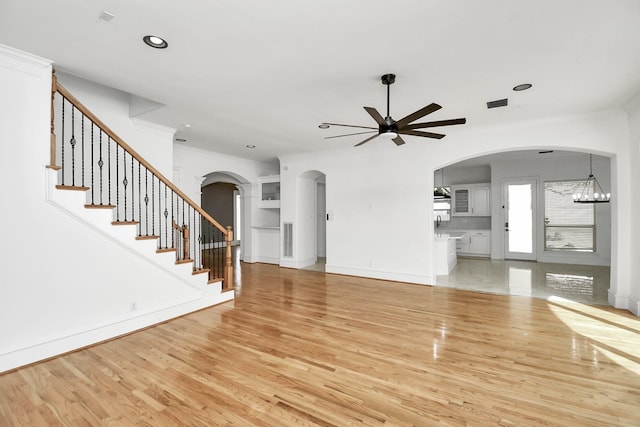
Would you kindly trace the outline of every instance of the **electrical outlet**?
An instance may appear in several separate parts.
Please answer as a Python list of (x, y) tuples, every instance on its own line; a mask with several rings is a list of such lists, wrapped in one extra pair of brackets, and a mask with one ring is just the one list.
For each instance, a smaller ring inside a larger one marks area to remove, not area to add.
[(137, 302), (131, 302), (130, 305), (130, 311), (133, 312), (138, 310), (138, 307)]

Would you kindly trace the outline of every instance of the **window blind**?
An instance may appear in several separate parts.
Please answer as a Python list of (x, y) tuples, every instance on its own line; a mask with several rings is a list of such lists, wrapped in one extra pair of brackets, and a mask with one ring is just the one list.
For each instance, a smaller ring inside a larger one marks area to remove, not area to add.
[(592, 253), (595, 249), (595, 206), (590, 204), (578, 204), (573, 202), (573, 195), (583, 190), (584, 181), (554, 181), (545, 183), (545, 250), (583, 251)]

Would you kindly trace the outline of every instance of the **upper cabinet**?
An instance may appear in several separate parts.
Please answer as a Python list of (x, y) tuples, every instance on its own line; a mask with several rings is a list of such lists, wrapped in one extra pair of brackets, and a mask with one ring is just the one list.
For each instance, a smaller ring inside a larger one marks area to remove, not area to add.
[(259, 207), (264, 208), (280, 208), (280, 177), (275, 175), (273, 176), (267, 176), (259, 178), (260, 191), (260, 196)]
[(452, 215), (457, 216), (491, 216), (490, 193), (490, 184), (467, 184), (467, 185), (452, 186)]

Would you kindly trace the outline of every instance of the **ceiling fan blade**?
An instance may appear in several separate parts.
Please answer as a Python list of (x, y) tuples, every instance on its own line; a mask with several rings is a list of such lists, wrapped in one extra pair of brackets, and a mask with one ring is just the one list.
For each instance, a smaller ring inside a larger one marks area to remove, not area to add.
[(351, 127), (369, 129), (376, 130), (379, 128), (375, 127), (366, 126), (350, 125), (345, 124), (329, 123), (325, 123), (327, 122), (321, 124), (325, 125), (336, 126)]
[(384, 119), (381, 115), (375, 108), (371, 107), (363, 107), (371, 116), (376, 122), (379, 125), (385, 125), (386, 123)]
[(356, 147), (362, 145), (367, 142), (373, 139), (379, 135), (377, 134), (366, 139), (355, 145), (353, 146)]
[(399, 128), (403, 127), (410, 123), (414, 121), (438, 110), (443, 107), (437, 104), (433, 103), (397, 121), (396, 124)]
[(325, 137), (324, 139), (329, 139), (341, 137), (356, 135), (367, 134), (377, 132), (375, 133), (379, 132), (376, 130), (372, 130), (370, 131), (362, 132), (347, 134), (332, 136)]
[(398, 146), (405, 144), (405, 141), (399, 135), (391, 140)]
[(426, 128), (444, 126), (464, 124), (466, 123), (466, 118), (458, 118), (460, 119), (455, 119), (436, 121), (420, 123), (413, 124), (409, 124), (403, 127), (403, 129), (409, 129), (409, 130)]
[(446, 136), (443, 134), (427, 132), (418, 131), (414, 130), (402, 129), (404, 130), (398, 130), (398, 133), (401, 134), (408, 135), (425, 137), (437, 139), (440, 139)]

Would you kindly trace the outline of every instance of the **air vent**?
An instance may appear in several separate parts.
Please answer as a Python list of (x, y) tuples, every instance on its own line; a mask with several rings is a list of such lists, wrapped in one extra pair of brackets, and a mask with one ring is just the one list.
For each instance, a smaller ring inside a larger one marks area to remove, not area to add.
[(504, 107), (508, 105), (508, 99), (506, 98), (502, 99), (487, 102), (487, 108), (490, 109), (500, 107)]
[(293, 257), (293, 235), (292, 237), (293, 229), (293, 223), (284, 223), (283, 240), (283, 257)]

